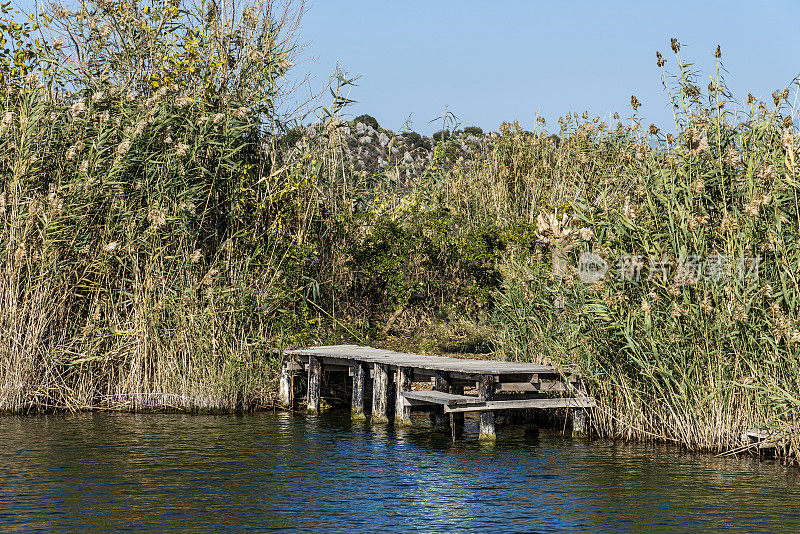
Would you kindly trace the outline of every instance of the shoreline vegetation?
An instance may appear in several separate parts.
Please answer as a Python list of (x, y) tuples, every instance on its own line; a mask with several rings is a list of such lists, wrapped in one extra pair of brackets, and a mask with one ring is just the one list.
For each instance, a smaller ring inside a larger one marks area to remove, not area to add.
[[(234, 410), (272, 406), (280, 361), (274, 349), (321, 343), (355, 343), (434, 353), (478, 353), (490, 358), (577, 365), (600, 404), (592, 421), (598, 436), (675, 443), (694, 450), (721, 452), (737, 448), (744, 430), (763, 429), (789, 462), (800, 452), (799, 267), (798, 137), (790, 97), (797, 80), (764, 103), (750, 96), (738, 103), (725, 87), (721, 49), (707, 88), (673, 39), (670, 60), (656, 57), (675, 116), (674, 134), (640, 122), (637, 97), (631, 97), (630, 118), (608, 120), (570, 112), (553, 126), (538, 118), (534, 132), (508, 122), (493, 134), (458, 125), (448, 112), (434, 138), (383, 129), (372, 116), (344, 121), (349, 81), (342, 73), (332, 79), (331, 101), (308, 127), (297, 114), (282, 114), (287, 75), (300, 53), (296, 37), (304, 5), (251, 4), (230, 15), (209, 6), (96, 0), (72, 10), (59, 6), (19, 24), (5, 6), (1, 28), (10, 52), (0, 56), (0, 256), (0, 413), (30, 413), (44, 410), (125, 409)], [(658, 277), (611, 276), (630, 257), (659, 258), (673, 267)], [(734, 258), (710, 276), (679, 276), (685, 258)], [(607, 276), (585, 284), (574, 266), (590, 251), (612, 267)], [(759, 257), (756, 276), (736, 276), (736, 260)]]

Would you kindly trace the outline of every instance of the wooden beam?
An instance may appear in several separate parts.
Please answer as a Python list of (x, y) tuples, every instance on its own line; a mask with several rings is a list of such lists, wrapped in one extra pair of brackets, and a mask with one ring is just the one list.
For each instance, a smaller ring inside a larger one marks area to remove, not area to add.
[(373, 385), (372, 422), (379, 423), (384, 423), (388, 422), (387, 408), (388, 402), (389, 379), (388, 368), (386, 364), (375, 363), (373, 367)]
[(479, 404), (483, 401), (474, 396), (457, 395), (440, 391), (429, 391), (411, 391), (405, 392), (403, 396), (409, 400), (440, 405), (464, 405)]
[(546, 381), (541, 381), (537, 382), (507, 382), (497, 383), (494, 389), (498, 392), (563, 392), (568, 390), (564, 382)]
[(312, 356), (350, 360), (358, 360), (370, 363), (376, 363), (387, 364), (393, 367), (409, 367), (415, 369), (442, 370), (476, 376), (489, 375), (497, 375), (548, 373), (559, 372), (555, 367), (530, 363), (454, 358), (403, 353), (367, 347), (348, 345), (315, 347), (286, 351), (289, 354), (299, 356)]
[(302, 363), (301, 363), (294, 359), (295, 357), (294, 357), (290, 360), (285, 361), (284, 365), (286, 365), (290, 371), (303, 371), (306, 369), (305, 368)]
[(500, 383), (518, 383), (522, 382), (527, 383), (548, 382), (546, 381), (561, 382), (565, 381), (574, 382), (578, 379), (573, 375), (569, 375), (565, 377), (555, 371), (551, 372), (543, 372), (527, 374), (519, 374), (521, 373), (499, 375), (498, 378)]
[(313, 356), (309, 358), (308, 373), (307, 409), (309, 414), (318, 414), (320, 409), (320, 399), (322, 368), (322, 362), (317, 358)]
[(566, 397), (550, 398), (546, 397), (530, 398), (525, 398), (520, 394), (518, 399), (516, 395), (508, 395), (501, 398), (493, 397), (492, 400), (483, 401), (479, 397), (473, 396), (450, 394), (437, 391), (412, 391), (404, 393), (404, 397), (414, 405), (424, 404), (445, 406), (445, 413), (451, 413), (476, 411), (516, 409), (586, 408), (595, 407), (595, 400), (589, 397)]
[(395, 375), (396, 390), (395, 407), (395, 426), (411, 426), (411, 405), (405, 398), (404, 393), (409, 392), (411, 387), (411, 379), (412, 369), (403, 367), (399, 367)]
[(547, 398), (501, 401), (492, 400), (481, 404), (445, 406), (445, 413), (454, 413), (478, 411), (488, 411), (514, 409), (526, 409), (530, 408), (543, 409), (566, 408), (590, 408), (595, 406), (595, 399), (578, 397), (579, 398)]
[[(349, 372), (353, 366), (350, 365), (342, 364), (342, 361), (333, 360), (326, 358), (317, 358), (324, 367), (326, 372)], [(309, 364), (306, 364), (305, 367), (307, 369)], [(330, 360), (334, 363), (329, 363)]]
[[(496, 440), (495, 421), (495, 412), (486, 410), (481, 412), (479, 426), (479, 440)], [(494, 377), (491, 375), (483, 375), (477, 383), (478, 396), (481, 401), (486, 402), (491, 400), (494, 392)]]
[(357, 362), (353, 369), (353, 384), (351, 408), (351, 414), (353, 419), (360, 420), (365, 419), (364, 406), (365, 400), (366, 378), (368, 371), (368, 367), (366, 363)]

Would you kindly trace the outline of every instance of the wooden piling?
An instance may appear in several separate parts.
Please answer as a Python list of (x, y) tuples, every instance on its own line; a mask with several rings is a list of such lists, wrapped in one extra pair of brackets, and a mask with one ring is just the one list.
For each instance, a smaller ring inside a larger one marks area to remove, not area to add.
[(541, 410), (533, 409), (527, 409), (524, 414), (525, 430), (525, 437), (538, 437), (540, 428), (540, 414)]
[[(454, 438), (463, 433), (465, 417), (463, 413), (450, 413), (450, 420), (451, 428)], [(451, 385), (450, 392), (457, 395), (464, 395), (464, 387), (462, 386)]]
[[(445, 431), (450, 432), (449, 417), (445, 414), (443, 405), (434, 405), (430, 413), (431, 417), (431, 422), (435, 430)], [(450, 385), (451, 381), (449, 372), (436, 370), (432, 379), (432, 389), (439, 392), (450, 393)]]
[(283, 363), (279, 380), (279, 393), (278, 398), (280, 406), (287, 408), (291, 408), (293, 403), (292, 379), (293, 372), (291, 369), (292, 362), (288, 360)]
[(311, 414), (318, 414), (320, 409), (321, 377), (322, 379), (322, 363), (320, 359), (313, 356), (309, 358), (308, 373), (307, 411)]
[(398, 367), (395, 380), (396, 389), (395, 406), (395, 426), (411, 426), (411, 407), (410, 403), (403, 395), (403, 393), (411, 390), (411, 379), (412, 369), (404, 367)]
[(366, 377), (369, 371), (367, 364), (360, 362), (355, 362), (353, 368), (353, 384), (351, 410), (352, 418), (358, 420), (365, 419), (364, 407), (365, 397)]
[(372, 415), (372, 422), (377, 423), (384, 423), (388, 422), (387, 410), (388, 400), (389, 381), (388, 366), (384, 364), (375, 363), (373, 369), (373, 392)]
[[(572, 432), (573, 437), (586, 437), (588, 434), (588, 415), (586, 411), (582, 409), (574, 409), (572, 412), (572, 421), (573, 425)], [(587, 395), (587, 388), (585, 382), (582, 380), (578, 380), (575, 388), (578, 395), (585, 398)]]
[(587, 435), (586, 412), (582, 409), (573, 409), (572, 412), (572, 433), (573, 437), (583, 437)]
[[(495, 415), (494, 411), (482, 411), (480, 414), (479, 439), (484, 440), (496, 440), (495, 421)], [(483, 401), (491, 400), (494, 392), (494, 377), (491, 375), (482, 375), (477, 383), (478, 395), (479, 399)]]

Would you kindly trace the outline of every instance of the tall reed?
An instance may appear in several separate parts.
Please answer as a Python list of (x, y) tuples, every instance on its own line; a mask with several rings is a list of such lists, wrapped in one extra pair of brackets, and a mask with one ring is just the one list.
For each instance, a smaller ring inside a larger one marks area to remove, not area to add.
[[(591, 379), (592, 391), (602, 401), (595, 422), (602, 435), (672, 441), (692, 448), (720, 451), (738, 447), (743, 430), (758, 428), (770, 431), (783, 453), (796, 457), (798, 449), (798, 287), (796, 281), (800, 211), (797, 199), (797, 138), (787, 90), (775, 92), (771, 107), (750, 96), (743, 110), (736, 110), (722, 79), (721, 52), (717, 50), (718, 67), (705, 94), (697, 84), (697, 75), (680, 59), (678, 43), (673, 43), (679, 70), (672, 78), (665, 74), (676, 111), (677, 137), (662, 134), (655, 125), (643, 129), (635, 113), (631, 125), (608, 130), (594, 122), (577, 123), (569, 115), (562, 125), (562, 141), (557, 164), (547, 175), (571, 177), (566, 194), (557, 194), (557, 185), (548, 190), (556, 201), (539, 211), (538, 236), (545, 249), (554, 249), (574, 266), (580, 253), (590, 251), (602, 257), (612, 268), (605, 278), (590, 284), (580, 282), (573, 271), (558, 273), (546, 262), (518, 258), (507, 261), (506, 289), (497, 295), (496, 321), (500, 345), (508, 358), (542, 360), (575, 365)], [(648, 275), (665, 261), (671, 265), (671, 271)], [(761, 259), (756, 273), (736, 270), (755, 267), (751, 258)], [(634, 112), (640, 103), (632, 96)]]
[[(5, 25), (17, 32), (16, 48), (31, 53), (4, 55), (2, 134), (0, 141), (0, 237), (3, 268), (0, 274), (0, 411), (20, 412), (43, 409), (128, 408), (233, 409), (270, 402), (275, 362), (276, 316), (285, 299), (277, 275), (297, 228), (297, 219), (286, 210), (287, 192), (303, 177), (278, 165), (270, 146), (284, 77), (295, 54), (294, 30), (300, 13), (261, 2), (232, 13), (187, 11), (179, 3), (105, 2), (82, 2), (76, 12), (55, 4), (44, 18), (46, 25)], [(40, 30), (50, 37), (44, 44), (31, 38)]]
[[(567, 114), (553, 136), (540, 118), (533, 133), (512, 122), (470, 147), (447, 135), (448, 115), (423, 168), (412, 168), (404, 154), (426, 146), (418, 139), (381, 130), (390, 158), (372, 174), (354, 166), (352, 126), (341, 119), (348, 79), (340, 73), (334, 80), (333, 101), (299, 139), (284, 133), (294, 124), (280, 104), (287, 73), (298, 54), (295, 33), (303, 5), (281, 10), (269, 2), (221, 13), (212, 3), (193, 11), (179, 3), (97, 2), (73, 11), (53, 5), (42, 29), (48, 39), (35, 41), (36, 23), (2, 26), (15, 50), (3, 57), (0, 160), (0, 411), (101, 408), (233, 409), (269, 404), (280, 346), (343, 341), (441, 349), (454, 339), (418, 342), (429, 334), (473, 336), (460, 346), (494, 349), (495, 357), (573, 365), (588, 378), (599, 405), (594, 422), (601, 435), (670, 441), (692, 448), (720, 451), (735, 448), (744, 429), (767, 428), (788, 458), (798, 453), (799, 364), (797, 138), (788, 90), (775, 92), (772, 102), (735, 103), (724, 84), (721, 56), (706, 91), (673, 41), (677, 71), (663, 75), (675, 112), (674, 134), (641, 123), (636, 96), (627, 122)], [(574, 266), (589, 251), (611, 266), (606, 278), (583, 284)], [(738, 259), (761, 257), (757, 276), (734, 276)], [(649, 278), (650, 258), (670, 264), (672, 269)], [(699, 261), (715, 270), (693, 278), (686, 271)]]

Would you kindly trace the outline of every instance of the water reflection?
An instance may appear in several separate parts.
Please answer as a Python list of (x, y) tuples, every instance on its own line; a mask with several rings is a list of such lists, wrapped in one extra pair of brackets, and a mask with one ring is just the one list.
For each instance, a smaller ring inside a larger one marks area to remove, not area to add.
[(582, 442), (543, 431), (539, 437), (526, 436), (524, 427), (500, 428), (497, 443), (478, 443), (476, 419), (467, 417), (464, 440), (453, 442), (449, 434), (432, 432), (426, 415), (414, 415), (414, 427), (404, 428), (350, 421), (348, 412), (317, 417), (270, 413), (241, 416), (207, 416), (104, 414), (0, 418), (0, 531), (43, 530), (93, 532), (113, 530), (214, 532), (222, 530), (350, 532), (354, 530), (413, 531), (573, 531), (606, 532), (654, 530), (695, 532), (699, 530), (800, 531), (800, 517), (795, 506), (800, 498), (798, 471), (745, 458), (719, 459), (664, 447)]

